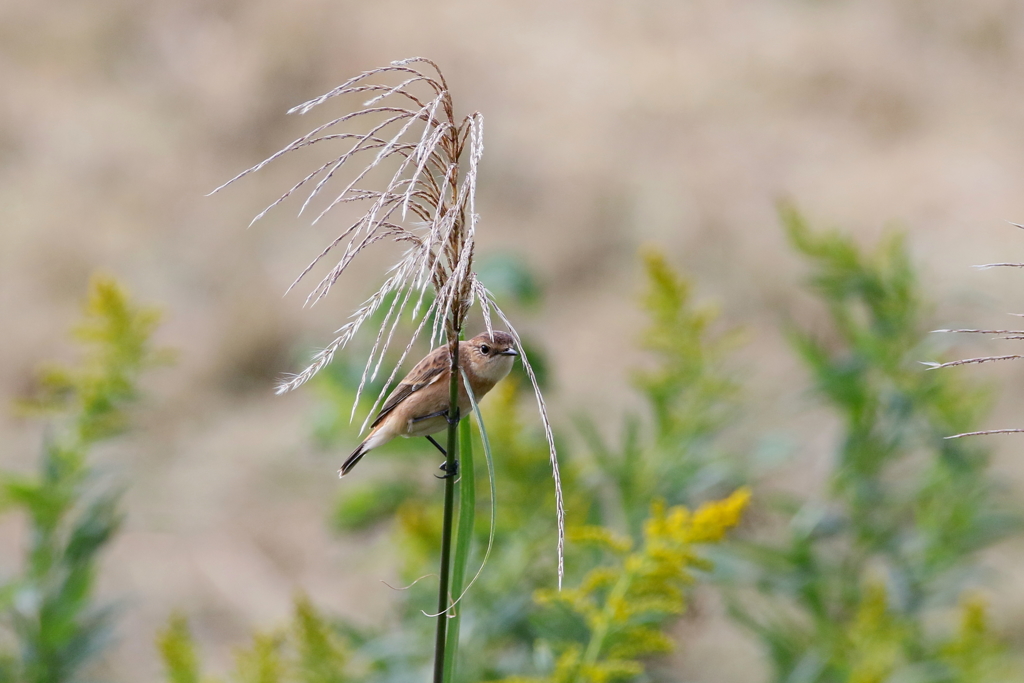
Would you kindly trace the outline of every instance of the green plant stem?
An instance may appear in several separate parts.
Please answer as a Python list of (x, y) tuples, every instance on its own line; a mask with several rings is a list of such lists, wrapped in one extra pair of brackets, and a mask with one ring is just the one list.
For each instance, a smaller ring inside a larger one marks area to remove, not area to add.
[[(593, 666), (597, 661), (603, 648), (605, 639), (608, 634), (609, 628), (614, 619), (616, 605), (624, 599), (634, 579), (634, 572), (629, 569), (625, 569), (606, 599), (604, 608), (591, 632), (591, 638), (581, 660), (580, 666), (576, 672), (576, 677), (572, 680), (578, 680), (585, 668)], [(628, 566), (628, 556), (623, 567)]]
[[(458, 600), (463, 596), (466, 571), (473, 538), (475, 519), (475, 478), (470, 420), (460, 422), (460, 466), (458, 517), (451, 581), (451, 592), (454, 599)], [(444, 671), (444, 683), (453, 683), (458, 653), (462, 606), (461, 603), (453, 610), (448, 622), (447, 644)]]
[[(434, 683), (443, 683), (446, 653), (446, 643), (448, 620), (450, 563), (454, 502), (454, 476), (447, 476), (444, 480), (445, 487), (440, 574), (435, 646)], [(449, 423), (447, 434), (447, 445), (446, 474), (451, 475), (455, 470), (458, 454), (458, 425), (460, 417), (458, 407), (459, 357), (458, 338), (456, 335), (451, 352), (452, 367), (450, 385)]]

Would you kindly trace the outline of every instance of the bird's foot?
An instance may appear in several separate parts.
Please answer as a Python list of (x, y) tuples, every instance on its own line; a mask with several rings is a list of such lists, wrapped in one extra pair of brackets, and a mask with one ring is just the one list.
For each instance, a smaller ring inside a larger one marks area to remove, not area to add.
[(458, 423), (460, 419), (460, 410), (457, 406), (454, 417), (449, 416), (450, 411), (445, 411), (445, 416), (447, 421), (449, 425), (454, 425)]
[(433, 475), (439, 479), (447, 479), (455, 476), (458, 474), (459, 464), (457, 460), (452, 461), (450, 468), (448, 461), (446, 461), (440, 465), (439, 469), (446, 473), (443, 475)]

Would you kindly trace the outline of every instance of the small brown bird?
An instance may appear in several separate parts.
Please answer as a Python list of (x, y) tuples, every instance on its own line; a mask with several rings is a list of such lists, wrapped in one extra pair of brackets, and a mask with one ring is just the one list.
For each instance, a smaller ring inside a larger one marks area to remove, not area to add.
[[(430, 435), (443, 430), (448, 426), (448, 410), (450, 406), (450, 359), (447, 345), (433, 350), (414, 367), (389, 396), (373, 422), (371, 432), (346, 460), (339, 471), (339, 477), (346, 475), (367, 452), (388, 442), (397, 436), (408, 437), (426, 436), (440, 451), (445, 451)], [(484, 332), (469, 340), (460, 342), (459, 351), (459, 365), (468, 378), (473, 395), (477, 402), (510, 372), (517, 353), (512, 335), (502, 331), (494, 331), (493, 335)], [(459, 411), (463, 416), (472, 407), (464, 383), (459, 382)], [(446, 471), (449, 476), (455, 473)]]

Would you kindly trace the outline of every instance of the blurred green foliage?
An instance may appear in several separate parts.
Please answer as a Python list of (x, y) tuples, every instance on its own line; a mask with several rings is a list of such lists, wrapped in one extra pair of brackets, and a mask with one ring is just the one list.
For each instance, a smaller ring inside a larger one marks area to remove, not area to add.
[(26, 517), (30, 538), (22, 571), (0, 586), (1, 627), (16, 648), (0, 655), (0, 681), (27, 683), (61, 683), (82, 680), (82, 668), (108, 640), (112, 607), (98, 605), (92, 596), (99, 553), (117, 531), (123, 518), (118, 508), (119, 489), (103, 482), (88, 461), (89, 450), (99, 441), (118, 435), (127, 427), (126, 409), (137, 397), (136, 381), (143, 370), (168, 358), (167, 353), (152, 349), (150, 338), (160, 316), (155, 310), (134, 305), (121, 287), (110, 278), (97, 277), (92, 280), (82, 322), (73, 332), (84, 349), (80, 362), (72, 367), (50, 366), (42, 374), (39, 396), (23, 404), (25, 409), (51, 418), (37, 476), (0, 472), (0, 501), (5, 511), (17, 511)]
[(659, 252), (651, 250), (642, 255), (648, 284), (641, 303), (650, 320), (640, 339), (642, 347), (651, 352), (656, 362), (651, 368), (634, 372), (633, 383), (648, 406), (648, 416), (627, 415), (618, 447), (611, 445), (601, 431), (608, 421), (581, 417), (576, 420), (590, 452), (602, 519), (607, 523), (618, 518), (624, 520), (632, 537), (638, 540), (651, 500), (664, 499), (670, 504), (690, 504), (713, 495), (721, 496), (744, 483), (740, 460), (720, 450), (717, 439), (732, 417), (736, 416), (739, 387), (727, 369), (726, 354), (736, 346), (738, 334), (733, 331), (718, 333), (712, 328), (717, 315), (713, 307), (694, 304), (691, 285), (673, 269)]
[(479, 258), (476, 265), (476, 274), (481, 283), (502, 303), (512, 303), (520, 307), (535, 307), (542, 302), (542, 289), (535, 275), (525, 262), (522, 256), (508, 252), (499, 252)]
[[(972, 430), (985, 410), (985, 395), (962, 382), (956, 373), (928, 371), (919, 361), (935, 356), (927, 344), (921, 296), (901, 238), (891, 234), (873, 252), (860, 251), (849, 238), (836, 233), (814, 233), (795, 210), (786, 206), (781, 213), (791, 242), (813, 265), (811, 287), (828, 309), (830, 325), (825, 336), (794, 329), (789, 336), (813, 376), (819, 394), (841, 419), (843, 431), (824, 502), (791, 500), (784, 509), (793, 512), (786, 540), (777, 544), (751, 544), (746, 548), (747, 570), (761, 596), (734, 596), (731, 610), (761, 641), (770, 655), (775, 681), (816, 683), (883, 681), (1002, 681), (1008, 678), (964, 678), (965, 665), (952, 663), (950, 647), (930, 627), (936, 612), (954, 602), (971, 574), (976, 553), (1021, 528), (1018, 519), (987, 473), (988, 456), (977, 441), (944, 439), (949, 435)], [(987, 662), (969, 667), (973, 675), (1006, 669), (986, 629), (976, 628), (971, 632)]]
[[(359, 679), (344, 673), (349, 666), (349, 647), (346, 640), (338, 632), (314, 607), (306, 596), (300, 594), (295, 600), (294, 615), (290, 626), (277, 632), (254, 634), (251, 646), (237, 651), (235, 671), (226, 679), (232, 683), (344, 683)], [(195, 643), (184, 617), (175, 614), (166, 629), (158, 635), (157, 645), (165, 665), (167, 680), (171, 683), (214, 683), (222, 679), (202, 678)]]

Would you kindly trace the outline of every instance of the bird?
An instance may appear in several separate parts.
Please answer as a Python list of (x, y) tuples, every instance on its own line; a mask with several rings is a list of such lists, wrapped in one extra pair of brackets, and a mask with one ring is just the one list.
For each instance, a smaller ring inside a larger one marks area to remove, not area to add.
[[(450, 359), (448, 347), (442, 346), (433, 350), (416, 364), (388, 397), (371, 425), (371, 431), (345, 461), (339, 471), (339, 478), (347, 475), (366, 453), (387, 443), (396, 437), (425, 437), (444, 454), (445, 450), (430, 435), (446, 429), (449, 423), (450, 391)], [(509, 373), (518, 354), (513, 336), (507, 332), (495, 330), (482, 333), (467, 341), (459, 342), (459, 365), (468, 379), (473, 396), (477, 402)], [(463, 381), (459, 381), (458, 409), (461, 415), (472, 407)], [(447, 477), (456, 474), (443, 464), (441, 468)]]

